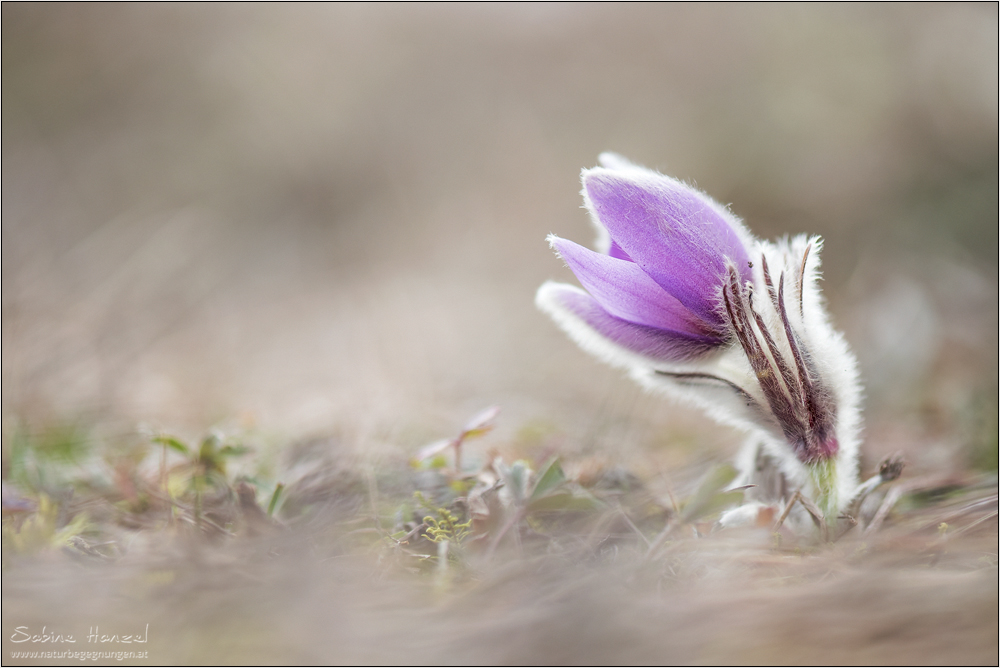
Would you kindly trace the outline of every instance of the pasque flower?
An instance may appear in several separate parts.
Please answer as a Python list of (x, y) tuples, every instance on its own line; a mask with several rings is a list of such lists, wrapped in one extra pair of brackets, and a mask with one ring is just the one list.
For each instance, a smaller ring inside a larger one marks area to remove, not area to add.
[(597, 252), (551, 234), (548, 241), (586, 289), (548, 281), (539, 288), (535, 302), (583, 348), (609, 363), (627, 370), (640, 384), (701, 406), (713, 418), (744, 430), (750, 436), (738, 460), (743, 483), (762, 486), (754, 494), (773, 503), (797, 490), (816, 502), (829, 522), (845, 509), (856, 493), (860, 395), (855, 360), (842, 336), (831, 327), (818, 286), (820, 238), (801, 236), (772, 243), (756, 239), (728, 209), (686, 184), (606, 153), (600, 156), (601, 167), (582, 170), (584, 202), (598, 231)]

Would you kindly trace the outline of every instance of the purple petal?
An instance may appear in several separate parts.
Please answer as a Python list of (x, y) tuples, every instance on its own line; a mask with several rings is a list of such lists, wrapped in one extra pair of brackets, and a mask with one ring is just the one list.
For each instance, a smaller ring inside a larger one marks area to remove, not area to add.
[(633, 262), (632, 258), (615, 242), (612, 240), (607, 254), (611, 257), (629, 261), (629, 262)]
[(597, 253), (570, 241), (553, 236), (549, 240), (553, 247), (566, 262), (584, 287), (609, 315), (637, 324), (697, 336), (711, 335), (711, 328), (669, 294), (654, 281), (635, 263)]
[(717, 311), (719, 290), (725, 276), (727, 258), (736, 264), (744, 280), (749, 280), (748, 255), (740, 234), (741, 224), (723, 208), (706, 196), (678, 181), (644, 169), (613, 170), (595, 168), (584, 172), (583, 179), (587, 204), (610, 234), (613, 248), (615, 244), (658, 284), (703, 320), (720, 329), (724, 328), (724, 320)]
[(669, 362), (678, 362), (700, 357), (717, 349), (721, 343), (719, 339), (680, 333), (639, 325), (616, 318), (603, 309), (594, 298), (573, 286), (552, 283), (542, 286), (539, 302), (547, 301), (573, 318), (572, 322), (547, 308), (568, 333), (586, 348), (595, 353), (595, 345), (588, 345), (587, 338), (595, 334), (608, 342), (654, 361)]

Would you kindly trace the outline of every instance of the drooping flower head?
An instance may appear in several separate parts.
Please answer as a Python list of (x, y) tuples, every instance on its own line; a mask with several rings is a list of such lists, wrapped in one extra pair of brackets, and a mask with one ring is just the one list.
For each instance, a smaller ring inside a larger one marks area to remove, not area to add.
[(586, 289), (550, 282), (541, 285), (535, 301), (584, 349), (627, 371), (643, 385), (698, 404), (716, 419), (748, 431), (753, 436), (740, 462), (749, 483), (762, 453), (772, 460), (787, 481), (814, 499), (830, 519), (847, 506), (857, 487), (858, 410), (859, 396), (855, 361), (842, 337), (831, 328), (817, 285), (821, 239), (802, 237), (772, 243), (756, 240), (730, 211), (684, 183), (630, 163), (615, 154), (601, 154), (601, 167), (582, 170), (584, 202), (598, 231), (598, 253), (551, 234), (548, 241)]

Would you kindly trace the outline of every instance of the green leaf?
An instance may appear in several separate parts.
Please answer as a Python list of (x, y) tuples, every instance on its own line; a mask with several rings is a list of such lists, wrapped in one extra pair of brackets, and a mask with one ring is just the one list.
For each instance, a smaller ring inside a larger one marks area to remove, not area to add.
[(529, 503), (541, 498), (566, 481), (566, 477), (557, 458), (551, 461), (539, 476), (538, 480), (530, 497)]
[(250, 452), (250, 448), (242, 445), (232, 446), (226, 445), (218, 451), (218, 455), (224, 457), (232, 457), (241, 456)]
[(486, 434), (494, 428), (494, 421), (499, 414), (500, 410), (500, 406), (491, 406), (481, 411), (471, 418), (463, 429), (459, 439), (462, 440), (469, 438), (476, 437)]
[(680, 514), (680, 520), (686, 523), (695, 521), (719, 511), (728, 506), (739, 502), (743, 497), (743, 490), (726, 492), (722, 491), (736, 478), (738, 472), (731, 464), (721, 464), (714, 467), (703, 477), (694, 493), (686, 503)]
[(528, 512), (589, 510), (599, 507), (601, 503), (594, 497), (582, 490), (560, 491), (545, 495), (531, 501), (527, 508)]
[(415, 456), (414, 459), (419, 462), (438, 455), (449, 447), (454, 445), (454, 440), (450, 439), (440, 439), (420, 449)]
[(268, 505), (267, 514), (269, 517), (273, 516), (284, 488), (284, 484), (279, 482), (276, 486), (270, 500)]
[(189, 455), (189, 448), (182, 442), (178, 439), (172, 436), (160, 435), (152, 438), (152, 442), (166, 446), (182, 454)]

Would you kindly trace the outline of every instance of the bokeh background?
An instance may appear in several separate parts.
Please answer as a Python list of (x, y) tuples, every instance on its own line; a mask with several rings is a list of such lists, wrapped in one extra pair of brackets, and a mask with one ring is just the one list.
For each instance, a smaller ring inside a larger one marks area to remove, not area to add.
[(288, 6), (3, 4), (3, 430), (69, 423), (124, 433), (142, 424), (194, 436), (221, 424), (247, 425), (292, 439), (336, 431), (407, 452), (455, 430), (472, 412), (494, 403), (504, 407), (496, 439), (556, 433), (565, 445), (637, 465), (732, 454), (739, 436), (641, 391), (576, 348), (533, 304), (534, 290), (547, 278), (574, 280), (544, 243), (550, 231), (587, 244), (593, 237), (579, 194), (579, 171), (606, 149), (695, 184), (732, 209), (764, 238), (809, 231), (825, 236), (825, 288), (834, 319), (857, 351), (866, 387), (867, 466), (886, 452), (902, 449), (915, 471), (997, 467), (998, 19), (997, 4), (867, 5), (300, 5)]
[[(91, 625), (123, 634), (148, 621), (152, 663), (345, 664), (988, 664), (996, 658), (997, 598), (996, 513), (998, 337), (998, 4), (778, 4), (248, 5), (2, 3), (2, 368), (5, 660), (12, 660), (14, 626), (82, 634)], [(586, 244), (594, 237), (579, 197), (579, 172), (606, 149), (700, 186), (767, 238), (807, 231), (825, 236), (824, 285), (833, 319), (857, 352), (866, 388), (865, 473), (885, 454), (902, 449), (909, 464), (891, 493), (912, 485), (880, 532), (798, 552), (770, 532), (673, 536), (651, 562), (633, 531), (613, 540), (564, 532), (525, 557), (463, 562), (469, 577), (448, 591), (378, 532), (423, 483), (406, 461), (426, 443), (449, 436), (485, 405), (502, 406), (495, 431), (467, 445), (469, 468), (495, 447), (508, 460), (562, 455), (568, 476), (623, 480), (668, 509), (710, 465), (734, 454), (741, 436), (640, 389), (578, 349), (532, 303), (545, 279), (575, 280), (544, 243), (549, 232)], [(159, 449), (143, 435), (162, 430), (191, 444), (216, 427), (253, 447), (262, 485), (282, 480), (306, 508), (291, 529), (216, 540), (178, 526), (184, 515), (146, 498), (160, 482)], [(35, 505), (31, 520), (46, 549), (17, 553), (9, 513)], [(71, 515), (96, 525), (61, 549), (58, 537)]]

